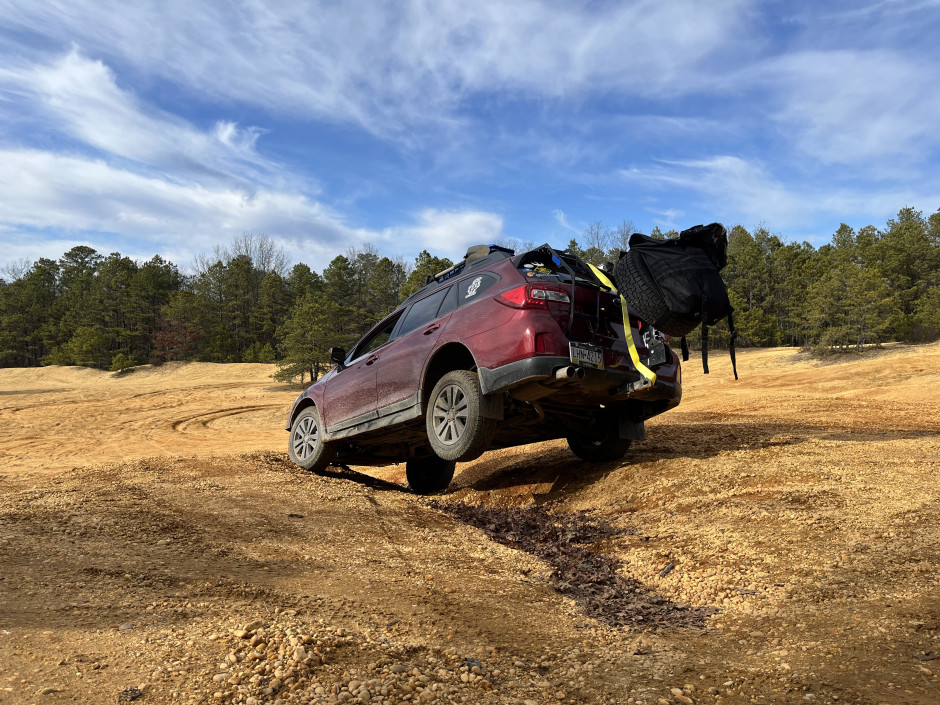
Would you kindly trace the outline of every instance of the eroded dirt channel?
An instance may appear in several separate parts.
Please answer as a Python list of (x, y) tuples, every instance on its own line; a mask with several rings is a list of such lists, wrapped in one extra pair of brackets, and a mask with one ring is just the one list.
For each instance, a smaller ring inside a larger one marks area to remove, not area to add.
[(940, 346), (896, 348), (823, 366), (788, 350), (744, 352), (738, 384), (716, 359), (709, 377), (686, 365), (684, 404), (656, 421), (624, 462), (586, 468), (559, 442), (497, 452), (459, 468), (450, 492), (427, 500), (406, 493), (401, 469), (308, 476), (285, 461), (282, 416), (296, 392), (271, 383), (265, 366), (167, 366), (119, 377), (87, 370), (0, 370), (0, 702), (441, 703), (939, 703), (940, 682)]

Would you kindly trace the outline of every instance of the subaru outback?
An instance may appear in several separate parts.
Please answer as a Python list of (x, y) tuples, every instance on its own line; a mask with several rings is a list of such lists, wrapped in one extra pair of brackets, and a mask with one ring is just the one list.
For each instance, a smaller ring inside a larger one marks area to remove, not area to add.
[(407, 482), (414, 492), (425, 494), (444, 490), (453, 478), (456, 463), (473, 460), (488, 450), (564, 437), (575, 456), (593, 463), (622, 459), (633, 440), (645, 439), (645, 420), (676, 406), (681, 398), (681, 366), (666, 336), (633, 314), (605, 272), (547, 244), (519, 255), (501, 246), (471, 246), (464, 260), (432, 277), (350, 349), (330, 348), (329, 355), (336, 366), (295, 400), (287, 422), (290, 460), (309, 471), (321, 472), (331, 465), (380, 466), (405, 462)]

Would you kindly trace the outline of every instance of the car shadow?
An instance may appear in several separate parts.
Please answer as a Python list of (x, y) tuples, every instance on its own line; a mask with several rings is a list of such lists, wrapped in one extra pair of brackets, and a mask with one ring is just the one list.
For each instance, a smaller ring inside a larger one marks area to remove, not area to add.
[(409, 488), (403, 485), (387, 481), (373, 476), (361, 471), (345, 466), (332, 466), (327, 469), (316, 473), (318, 476), (354, 482), (378, 491), (410, 492)]
[(717, 423), (697, 422), (654, 426), (648, 429), (647, 440), (635, 443), (622, 460), (606, 463), (588, 463), (575, 456), (563, 441), (552, 441), (496, 451), (459, 469), (450, 491), (496, 492), (537, 485), (530, 496), (535, 502), (552, 501), (596, 482), (621, 468), (664, 460), (687, 458), (705, 460), (726, 452), (763, 449), (801, 444), (808, 441), (869, 442), (918, 438), (934, 433), (921, 429), (872, 430), (833, 426), (808, 426), (791, 423), (765, 423), (751, 422)]

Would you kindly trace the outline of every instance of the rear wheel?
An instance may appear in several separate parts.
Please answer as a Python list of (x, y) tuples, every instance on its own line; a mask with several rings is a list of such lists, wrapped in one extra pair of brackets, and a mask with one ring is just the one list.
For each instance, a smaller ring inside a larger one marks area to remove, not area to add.
[(415, 493), (424, 495), (442, 491), (448, 487), (453, 477), (456, 465), (455, 461), (449, 461), (432, 454), (421, 458), (413, 458), (408, 460), (406, 464), (406, 474), (408, 485)]
[(430, 445), (435, 454), (445, 460), (463, 462), (478, 458), (488, 447), (496, 427), (496, 419), (482, 418), (481, 411), (482, 396), (477, 374), (467, 370), (455, 370), (445, 374), (437, 383), (431, 392), (426, 417), (426, 429)]
[(631, 440), (619, 438), (619, 420), (616, 414), (605, 414), (600, 416), (591, 431), (586, 434), (568, 436), (566, 440), (572, 452), (581, 459), (593, 463), (617, 461), (627, 453), (631, 445)]
[(323, 442), (320, 418), (316, 407), (310, 406), (300, 412), (295, 419), (291, 427), (288, 451), (289, 457), (294, 463), (308, 471), (316, 473), (322, 472), (329, 466), (335, 455), (335, 448), (332, 444)]

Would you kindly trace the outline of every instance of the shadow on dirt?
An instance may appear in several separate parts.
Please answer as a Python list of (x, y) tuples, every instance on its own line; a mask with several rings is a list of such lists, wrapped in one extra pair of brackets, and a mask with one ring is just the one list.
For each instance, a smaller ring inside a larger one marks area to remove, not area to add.
[(696, 422), (651, 426), (646, 441), (635, 443), (623, 460), (609, 463), (589, 464), (576, 457), (566, 446), (558, 444), (540, 444), (499, 451), (495, 454), (458, 469), (459, 474), (452, 486), (452, 491), (499, 492), (530, 485), (540, 485), (538, 501), (552, 501), (595, 483), (616, 470), (633, 465), (685, 458), (705, 460), (726, 452), (745, 451), (796, 445), (812, 440), (858, 442), (912, 439), (932, 435), (927, 431), (911, 429), (873, 430), (832, 426), (804, 426), (787, 423), (762, 423), (752, 422), (718, 423)]
[(326, 470), (317, 473), (319, 476), (345, 480), (357, 483), (378, 491), (411, 492), (408, 488), (402, 485), (383, 480), (345, 466), (331, 467)]

